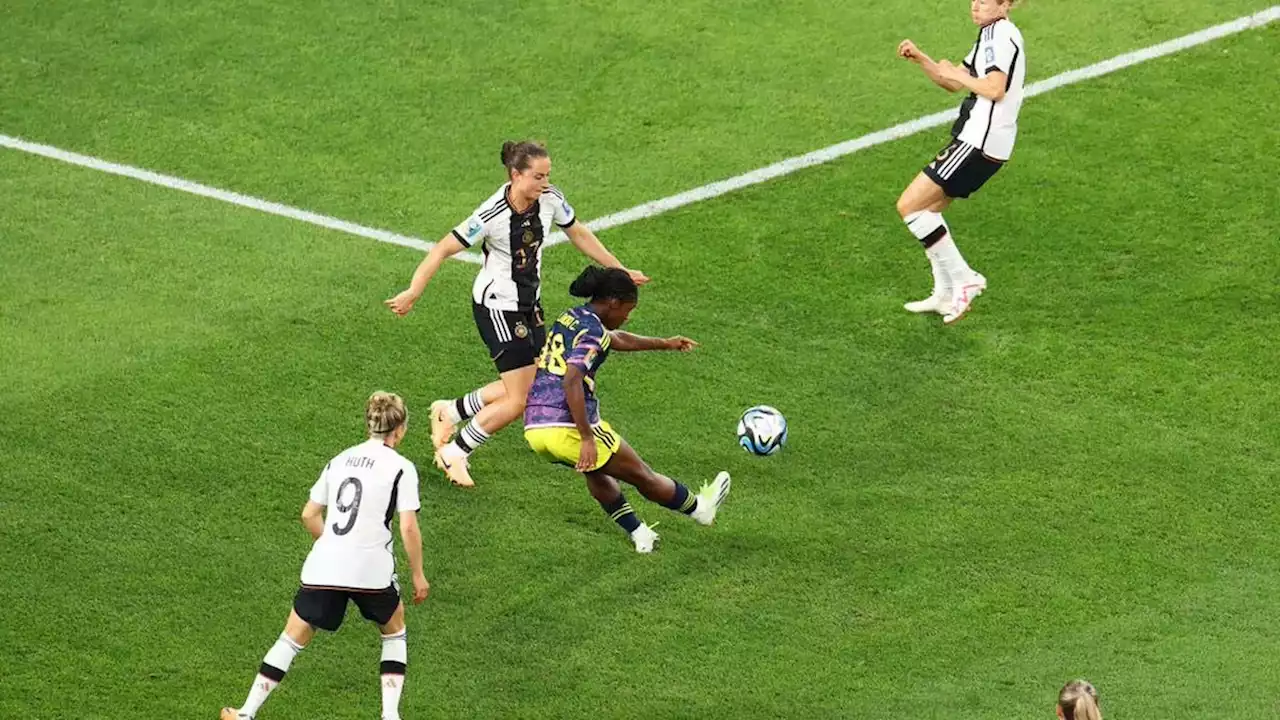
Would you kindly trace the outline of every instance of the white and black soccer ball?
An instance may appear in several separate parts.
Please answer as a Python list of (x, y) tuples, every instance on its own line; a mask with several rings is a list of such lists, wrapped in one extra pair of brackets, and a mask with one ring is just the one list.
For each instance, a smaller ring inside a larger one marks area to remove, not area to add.
[(740, 445), (750, 453), (761, 456), (771, 455), (779, 451), (787, 442), (788, 426), (785, 417), (775, 408), (763, 404), (748, 409), (743, 414), (737, 426), (737, 436)]

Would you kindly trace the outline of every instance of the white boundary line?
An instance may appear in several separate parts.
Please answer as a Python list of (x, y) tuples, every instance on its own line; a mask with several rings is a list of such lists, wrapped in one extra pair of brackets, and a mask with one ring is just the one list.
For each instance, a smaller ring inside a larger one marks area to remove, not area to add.
[[(382, 242), (428, 251), (434, 244), (418, 238), (373, 228), (231, 191), (219, 189), (183, 179), (68, 151), (0, 134), (0, 147), (5, 147), (116, 175), (122, 176), (255, 210)], [(484, 259), (476, 253), (461, 253), (455, 258), (479, 264)]]
[[(587, 223), (596, 232), (659, 215), (680, 207), (716, 197), (883, 144), (951, 123), (959, 115), (957, 109), (925, 116), (851, 140), (787, 159), (756, 170), (608, 215)], [(1025, 88), (1025, 97), (1029, 98), (1066, 86), (1094, 78), (1270, 23), (1280, 18), (1280, 4), (1260, 12), (1139, 50), (1120, 55), (1098, 63), (1066, 72), (1032, 84)], [(564, 242), (567, 238), (559, 234), (551, 242)]]
[[(637, 206), (590, 221), (586, 224), (598, 232), (656, 216), (677, 208), (710, 199), (896, 140), (947, 124), (956, 117), (956, 109), (925, 116), (851, 140), (787, 159), (759, 169)], [(4, 135), (0, 135), (1, 146), (185, 192), (379, 241), (422, 250), (428, 250), (433, 244), (422, 239), (364, 226), (324, 215), (237, 193)], [(1247, 16), (1048, 78), (1027, 86), (1025, 96), (1029, 98), (1126, 68), (1280, 20), (1280, 4)], [(482, 262), (482, 257), (474, 253), (461, 253), (455, 258), (474, 263)], [(548, 240), (548, 246), (567, 241), (563, 233), (555, 233)]]

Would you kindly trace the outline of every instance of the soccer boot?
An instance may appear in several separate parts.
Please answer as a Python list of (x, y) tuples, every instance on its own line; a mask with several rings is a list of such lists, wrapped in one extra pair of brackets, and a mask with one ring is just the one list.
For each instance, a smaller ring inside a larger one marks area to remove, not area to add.
[(731, 482), (729, 473), (721, 471), (711, 483), (704, 485), (697, 495), (698, 504), (691, 516), (698, 523), (705, 526), (713, 525), (718, 510), (730, 491)]
[(944, 314), (947, 310), (951, 302), (950, 294), (941, 294), (936, 292), (927, 298), (922, 300), (905, 303), (903, 308), (909, 312), (918, 314), (931, 313)]
[(987, 289), (987, 279), (979, 273), (974, 273), (969, 279), (954, 289), (950, 305), (945, 312), (943, 320), (944, 324), (951, 324), (962, 318), (968, 312), (973, 302)]
[(242, 714), (234, 708), (225, 707), (221, 709), (220, 716), (220, 720), (252, 720), (251, 716)]
[(638, 553), (652, 553), (660, 536), (648, 525), (643, 523), (637, 528), (629, 534), (632, 540)]
[(446, 400), (437, 400), (430, 405), (431, 422), (431, 434), (434, 447), (438, 450), (452, 440), (455, 430), (455, 425), (450, 417), (449, 411), (452, 401)]
[(434, 459), (436, 467), (443, 471), (450, 482), (455, 485), (466, 488), (474, 487), (474, 482), (469, 473), (469, 461), (467, 456), (450, 453), (450, 447), (447, 446), (435, 452)]

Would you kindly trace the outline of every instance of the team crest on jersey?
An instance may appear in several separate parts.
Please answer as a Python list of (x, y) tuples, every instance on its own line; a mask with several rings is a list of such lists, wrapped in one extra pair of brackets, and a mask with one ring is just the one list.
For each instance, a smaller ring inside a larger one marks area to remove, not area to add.
[(536, 239), (535, 234), (531, 229), (526, 229), (523, 234), (522, 240), (524, 244), (529, 245), (534, 244)]
[(515, 336), (521, 339), (527, 338), (529, 334), (529, 331), (526, 325), (522, 322), (518, 322), (513, 328)]
[(467, 227), (467, 234), (468, 238), (473, 238), (480, 234), (483, 229), (483, 224), (478, 219), (473, 217), (474, 218), (469, 219)]

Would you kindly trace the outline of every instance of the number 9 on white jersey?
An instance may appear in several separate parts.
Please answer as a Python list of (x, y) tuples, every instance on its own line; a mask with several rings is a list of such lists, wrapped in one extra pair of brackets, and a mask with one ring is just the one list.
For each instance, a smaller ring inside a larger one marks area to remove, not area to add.
[(310, 501), (326, 506), (323, 534), (315, 543), (302, 569), (301, 581), (304, 586), (371, 590), (380, 590), (393, 585), (394, 561), (391, 523), (397, 513), (419, 510), (418, 476), (415, 465), (379, 440), (371, 439), (336, 456), (326, 467), (310, 491)]

